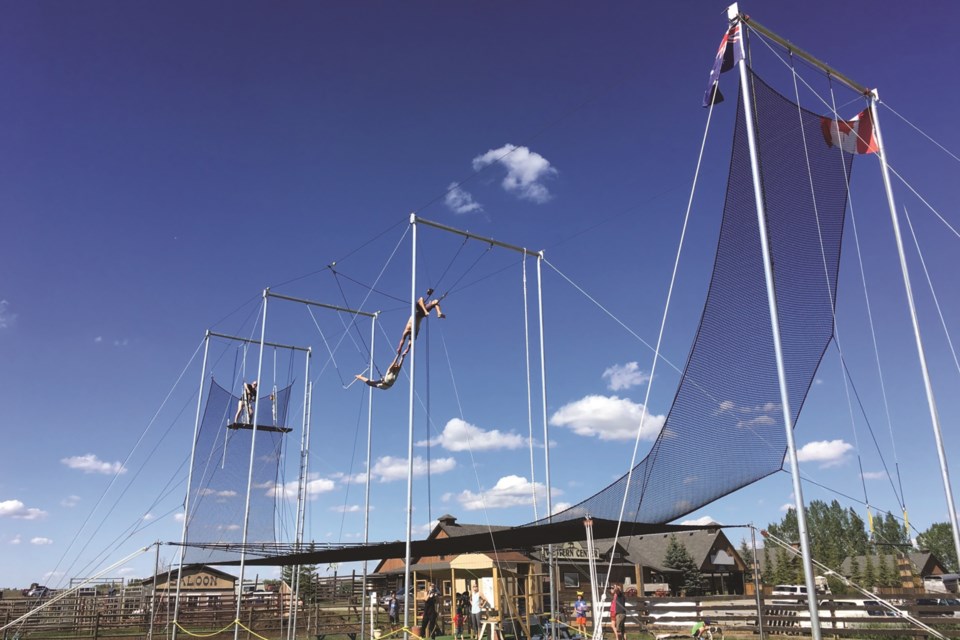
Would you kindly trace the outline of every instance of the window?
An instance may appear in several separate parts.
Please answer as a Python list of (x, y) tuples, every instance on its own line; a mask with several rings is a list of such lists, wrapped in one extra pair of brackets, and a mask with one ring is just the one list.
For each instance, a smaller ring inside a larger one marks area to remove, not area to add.
[(563, 573), (563, 580), (564, 588), (578, 588), (580, 585), (580, 577), (578, 573)]
[(442, 592), (444, 596), (451, 596), (451, 583), (448, 579), (442, 582)]

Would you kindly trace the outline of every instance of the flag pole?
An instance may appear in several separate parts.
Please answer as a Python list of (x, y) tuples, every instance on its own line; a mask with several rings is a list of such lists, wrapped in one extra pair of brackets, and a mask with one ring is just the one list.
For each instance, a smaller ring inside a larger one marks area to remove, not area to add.
[[(794, 439), (792, 415), (781, 341), (779, 315), (768, 235), (766, 214), (761, 182), (759, 161), (753, 114), (752, 94), (747, 71), (744, 42), (742, 36), (732, 44), (740, 49), (737, 64), (739, 72), (750, 158), (751, 171), (766, 285), (771, 326), (788, 454), (790, 462), (807, 594), (807, 601), (813, 640), (822, 640), (817, 603), (815, 597), (816, 591), (799, 469), (799, 463)], [(731, 24), (739, 19), (737, 3), (728, 7), (728, 18)]]

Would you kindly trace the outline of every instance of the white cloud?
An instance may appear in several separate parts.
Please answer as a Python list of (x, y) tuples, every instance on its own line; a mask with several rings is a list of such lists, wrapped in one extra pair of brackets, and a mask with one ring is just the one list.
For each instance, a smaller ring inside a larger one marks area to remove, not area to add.
[(438, 520), (433, 520), (425, 524), (413, 527), (415, 533), (418, 533), (422, 535), (427, 535), (432, 532), (439, 522)]
[[(320, 494), (331, 491), (335, 488), (336, 484), (332, 479), (315, 477), (312, 473), (306, 484), (306, 494), (308, 498), (314, 498)], [(275, 484), (267, 488), (266, 495), (272, 497), (278, 496), (289, 499), (296, 499), (299, 491), (299, 481), (294, 480), (281, 485)]]
[(117, 570), (117, 573), (121, 575), (128, 575), (136, 572), (137, 570), (132, 567), (124, 567)]
[(66, 572), (60, 571), (48, 571), (43, 574), (44, 582), (53, 578), (60, 578), (64, 576)]
[[(487, 508), (501, 508), (533, 504), (533, 491), (535, 487), (539, 497), (545, 495), (546, 489), (544, 484), (538, 482), (532, 483), (526, 478), (514, 475), (509, 475), (500, 478), (494, 487), (484, 492), (476, 493), (469, 490), (463, 490), (456, 498), (466, 510), (477, 510)], [(552, 495), (557, 495), (562, 492), (555, 488)]]
[[(630, 440), (635, 438), (643, 411), (643, 405), (615, 396), (590, 395), (563, 406), (550, 417), (550, 425), (571, 428), (577, 435), (596, 436), (603, 440)], [(664, 415), (652, 415), (647, 413), (640, 437), (647, 440), (655, 439), (666, 420)]]
[(454, 182), (449, 185), (445, 198), (445, 203), (450, 210), (455, 213), (460, 214), (483, 211), (482, 205), (474, 200), (472, 195), (460, 187), (459, 184)]
[(640, 370), (637, 362), (633, 361), (622, 365), (614, 365), (606, 369), (602, 374), (602, 378), (608, 380), (608, 388), (613, 391), (617, 391), (635, 386), (641, 385), (649, 381), (649, 375)]
[(61, 500), (60, 504), (65, 507), (72, 508), (78, 505), (81, 500), (80, 496), (73, 495), (69, 495), (69, 496)]
[(682, 525), (702, 526), (714, 524), (721, 524), (709, 515), (706, 515), (699, 518), (689, 520), (685, 520), (679, 523)]
[(795, 509), (795, 505), (792, 503), (785, 503), (778, 509), (782, 512), (786, 512), (790, 510)]
[(183, 523), (184, 519), (184, 513), (182, 511), (175, 513), (173, 516), (174, 521)]
[(94, 343), (98, 344), (103, 342), (103, 337), (101, 336), (96, 336), (93, 341), (94, 341)]
[[(447, 422), (440, 436), (429, 441), (430, 445), (439, 445), (450, 451), (478, 451), (502, 449), (517, 449), (525, 447), (527, 442), (525, 438), (513, 432), (505, 433), (498, 430), (484, 430), (459, 418), (453, 418)], [(428, 441), (420, 441), (417, 446), (425, 446)]]
[(27, 508), (24, 503), (19, 500), (11, 499), (12, 500), (0, 501), (0, 517), (10, 517), (15, 519), (30, 520), (35, 520), (46, 516), (47, 512), (37, 508)]
[(153, 520), (157, 517), (151, 513), (147, 513), (142, 517), (143, 521), (148, 522)]
[(30, 543), (39, 546), (45, 545), (49, 545), (53, 544), (53, 540), (45, 537), (41, 537), (37, 537), (31, 538)]
[(846, 454), (854, 448), (851, 444), (840, 439), (828, 441), (815, 441), (806, 444), (797, 451), (798, 460), (801, 462), (816, 462), (820, 463), (821, 468), (836, 466), (843, 463), (846, 459)]
[(553, 513), (554, 515), (566, 510), (572, 507), (572, 503), (566, 502), (557, 502), (553, 503)]
[[(407, 479), (408, 459), (390, 456), (383, 456), (377, 460), (372, 469), (372, 478), (381, 482), (389, 482)], [(430, 461), (430, 474), (439, 474), (452, 470), (456, 465), (455, 458), (435, 458)], [(427, 461), (419, 456), (415, 456), (413, 462), (413, 476), (424, 476), (427, 472)]]
[(125, 347), (129, 345), (129, 340), (128, 338), (124, 338), (122, 339), (115, 339), (113, 342), (113, 346), (118, 347)]
[(541, 180), (557, 175), (557, 171), (544, 157), (524, 146), (517, 146), (508, 143), (497, 149), (492, 149), (474, 158), (472, 167), (477, 171), (491, 164), (498, 163), (506, 169), (507, 173), (502, 182), (502, 186), (507, 192), (516, 194), (519, 198), (545, 204), (552, 196)]
[(15, 545), (19, 545), (21, 542), (21, 536), (20, 534), (16, 534), (10, 541), (9, 539), (9, 544)]
[(865, 480), (880, 480), (888, 478), (886, 471), (878, 471), (876, 472), (863, 472), (861, 477)]
[(239, 494), (233, 490), (217, 490), (209, 488), (203, 488), (198, 493), (199, 496), (213, 496), (222, 498), (235, 497)]
[(13, 313), (10, 310), (10, 303), (4, 299), (0, 301), (0, 330), (12, 327), (15, 323), (18, 315)]
[[(335, 512), (342, 513), (352, 513), (359, 512), (363, 511), (363, 507), (359, 505), (339, 505), (330, 507), (330, 510)], [(369, 510), (373, 512), (374, 507), (370, 505)]]
[(72, 469), (83, 471), (85, 473), (96, 473), (108, 475), (123, 474), (128, 471), (121, 462), (108, 462), (102, 461), (94, 454), (87, 454), (82, 456), (74, 456), (61, 459), (61, 463)]

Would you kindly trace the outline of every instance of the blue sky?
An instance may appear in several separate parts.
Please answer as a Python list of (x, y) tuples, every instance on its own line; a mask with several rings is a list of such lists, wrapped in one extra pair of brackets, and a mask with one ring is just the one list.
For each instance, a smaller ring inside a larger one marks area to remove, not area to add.
[[(196, 351), (206, 329), (252, 336), (262, 288), (335, 304), (361, 304), (378, 275), (387, 266), (364, 308), (383, 311), (377, 334), (377, 365), (384, 370), (408, 312), (398, 300), (409, 295), (410, 236), (402, 239), (409, 212), (539, 251), (649, 343), (655, 341), (706, 115), (700, 100), (725, 23), (722, 4), (675, 2), (657, 9), (637, 3), (293, 3), (280, 10), (269, 3), (5, 3), (0, 24), (1, 105), (0, 209), (8, 231), (0, 236), (6, 276), (0, 279), (0, 391), (7, 414), (0, 488), (0, 585), (56, 584), (155, 540), (179, 540), (175, 511), (182, 500), (200, 369)], [(447, 511), (466, 522), (521, 523), (531, 520), (521, 269), (518, 256), (462, 239), (421, 227), (419, 279), (455, 289), (418, 343), (421, 357), (430, 343), (432, 477), (416, 479), (415, 534)], [(548, 394), (554, 502), (575, 503), (626, 472), (652, 360), (650, 351), (547, 267), (544, 274)], [(960, 146), (954, 115), (957, 7), (939, 0), (905, 12), (894, 3), (847, 2), (841, 15), (830, 2), (744, 4), (758, 20), (862, 83), (878, 87), (883, 101), (954, 153)], [(313, 489), (306, 534), (312, 539), (356, 542), (362, 530), (363, 486), (347, 480), (364, 471), (364, 389), (341, 385), (367, 365), (356, 331), (347, 339), (339, 316), (272, 301), (267, 329), (271, 340), (314, 347)], [(877, 161), (858, 157), (853, 195), (898, 456), (912, 522), (921, 529), (947, 516)], [(702, 308), (722, 208), (735, 101), (716, 108), (663, 349), (670, 361), (684, 362)], [(883, 469), (860, 419), (854, 436), (834, 350), (827, 357), (797, 427), (798, 445), (811, 445), (802, 469), (816, 481), (861, 498), (855, 441), (871, 478)], [(407, 385), (375, 395), (371, 540), (402, 538), (406, 487), (394, 464), (406, 455)], [(850, 229), (841, 269), (838, 315), (842, 345), (887, 461), (893, 462)], [(880, 115), (891, 162), (916, 191), (957, 228), (957, 163), (886, 108)], [(957, 459), (958, 375), (913, 248), (910, 261), (949, 457)], [(960, 303), (951, 279), (958, 237), (898, 180), (897, 201), (909, 209), (949, 328), (955, 332)], [(778, 521), (792, 491), (787, 474), (778, 474), (689, 515), (730, 523)], [(676, 373), (661, 365), (652, 384), (650, 414), (665, 414), (677, 383)], [(236, 348), (219, 342), (211, 350), (211, 372), (226, 386), (241, 366)], [(759, 43), (753, 44), (758, 66), (779, 90), (792, 94), (789, 72)], [(263, 381), (303, 385), (302, 357), (292, 365), (270, 353)], [(544, 483), (542, 422), (534, 398), (535, 482)], [(897, 508), (886, 478), (867, 481), (871, 503)], [(146, 555), (114, 575), (147, 576), (154, 561)], [(844, 115), (856, 115), (855, 95), (837, 93)], [(285, 481), (295, 479), (296, 441), (292, 439)], [(335, 366), (327, 362), (323, 338), (338, 346)], [(416, 441), (428, 440), (426, 418), (419, 412)], [(728, 98), (737, 93), (729, 73), (721, 82)], [(837, 497), (809, 486), (806, 499)], [(803, 106), (822, 109), (808, 91)], [(338, 280), (324, 267), (337, 260)]]

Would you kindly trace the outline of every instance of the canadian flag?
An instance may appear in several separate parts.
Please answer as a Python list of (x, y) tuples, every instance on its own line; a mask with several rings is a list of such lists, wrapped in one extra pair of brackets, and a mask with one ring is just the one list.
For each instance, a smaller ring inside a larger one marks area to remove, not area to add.
[(826, 117), (821, 117), (821, 126), (824, 139), (828, 146), (841, 148), (842, 150), (852, 154), (863, 154), (874, 153), (879, 149), (874, 135), (872, 121), (869, 110), (864, 110), (856, 117), (848, 121), (836, 120)]

